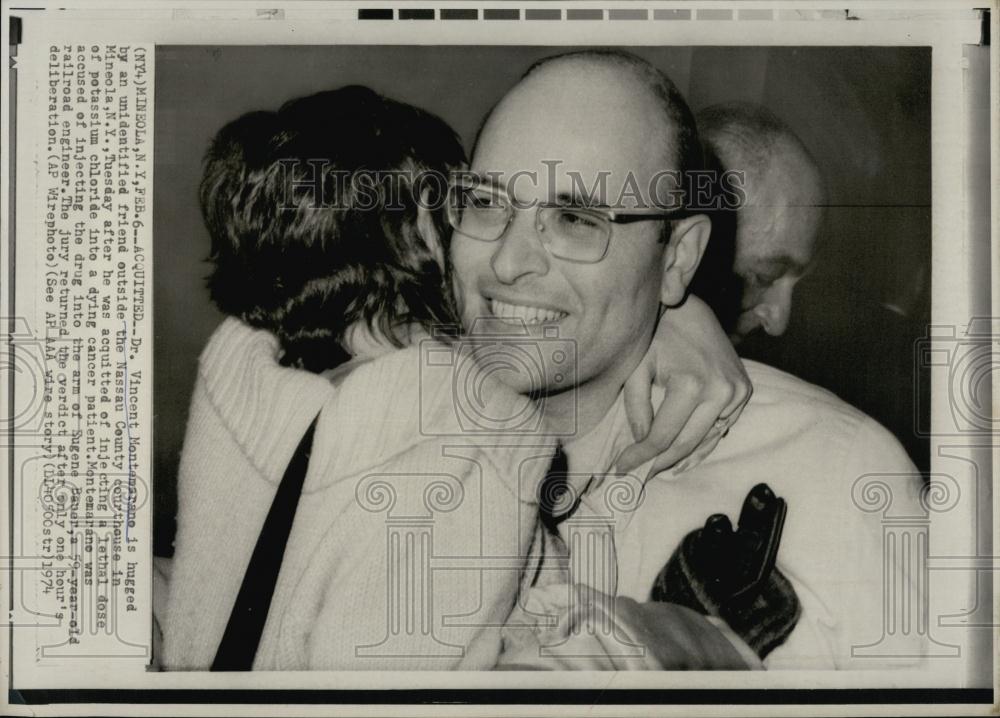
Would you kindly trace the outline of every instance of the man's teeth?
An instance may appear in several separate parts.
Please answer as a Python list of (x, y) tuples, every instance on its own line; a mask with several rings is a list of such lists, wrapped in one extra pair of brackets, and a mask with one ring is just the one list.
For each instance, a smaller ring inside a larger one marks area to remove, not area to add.
[(519, 320), (525, 324), (529, 325), (562, 320), (568, 313), (538, 307), (510, 304), (494, 299), (490, 299), (490, 310), (494, 316), (502, 319)]

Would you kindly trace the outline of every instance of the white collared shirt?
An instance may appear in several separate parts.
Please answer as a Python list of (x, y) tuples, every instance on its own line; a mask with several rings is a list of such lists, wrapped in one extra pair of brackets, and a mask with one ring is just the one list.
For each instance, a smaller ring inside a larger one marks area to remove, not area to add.
[[(893, 548), (900, 537), (919, 546), (920, 534), (927, 531), (926, 512), (917, 499), (923, 480), (898, 442), (882, 426), (828, 392), (775, 369), (749, 361), (745, 363), (755, 391), (740, 419), (712, 453), (699, 465), (683, 473), (664, 471), (643, 482), (651, 462), (628, 475), (608, 473), (619, 453), (632, 442), (621, 395), (595, 430), (567, 445), (571, 487), (587, 489), (576, 512), (559, 527), (570, 548), (572, 579), (613, 594), (647, 602), (655, 578), (688, 532), (701, 528), (710, 514), (726, 513), (735, 527), (745, 497), (753, 486), (765, 481), (789, 506), (776, 565), (792, 583), (803, 609), (790, 638), (767, 657), (767, 668), (883, 668), (901, 664), (912, 665), (927, 637), (918, 634), (919, 597), (890, 605), (888, 579), (912, 593), (916, 570)], [(899, 606), (907, 607), (892, 637), (884, 636), (883, 616)], [(885, 487), (886, 507), (872, 502), (871, 488)], [(900, 516), (913, 517), (905, 529), (893, 520)], [(663, 400), (663, 392), (657, 388), (654, 404)]]

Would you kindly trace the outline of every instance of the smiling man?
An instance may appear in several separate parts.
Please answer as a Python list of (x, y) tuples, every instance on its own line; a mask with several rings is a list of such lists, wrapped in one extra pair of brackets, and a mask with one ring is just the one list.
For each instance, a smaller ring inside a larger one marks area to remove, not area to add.
[[(543, 521), (546, 536), (568, 547), (569, 584), (583, 584), (616, 600), (631, 626), (645, 625), (656, 578), (686, 534), (701, 527), (710, 514), (724, 513), (735, 519), (750, 488), (765, 480), (789, 505), (778, 566), (794, 598), (778, 638), (767, 643), (765, 666), (859, 668), (855, 646), (878, 642), (883, 611), (883, 570), (896, 571), (896, 559), (883, 554), (880, 518), (855, 502), (857, 486), (869, 475), (890, 476), (897, 505), (916, 512), (920, 478), (895, 440), (877, 424), (828, 393), (785, 374), (747, 362), (755, 392), (742, 417), (710, 457), (679, 479), (674, 472), (651, 471), (648, 462), (631, 476), (618, 476), (612, 468), (632, 439), (623, 407), (622, 385), (648, 348), (661, 308), (682, 302), (710, 235), (710, 220), (664, 201), (659, 180), (698, 168), (699, 142), (691, 112), (669, 79), (645, 61), (622, 52), (589, 51), (550, 58), (535, 65), (493, 110), (482, 129), (473, 154), (470, 176), (454, 189), (452, 256), (458, 302), (467, 328), (485, 319), (520, 328), (540, 341), (554, 335), (577, 343), (579, 360), (572, 382), (552, 367), (532, 378), (511, 372), (498, 374), (520, 391), (544, 395), (546, 418), (567, 435), (565, 479), (553, 493), (570, 497), (553, 503)], [(750, 614), (750, 631), (774, 624), (766, 610)], [(609, 642), (633, 656), (635, 632), (625, 631), (631, 638)], [(537, 590), (540, 571), (526, 583), (527, 593)], [(646, 646), (659, 643), (647, 630)]]
[[(711, 224), (703, 214), (671, 220), (680, 212), (657, 208), (653, 195), (666, 168), (684, 169), (700, 155), (691, 115), (676, 89), (652, 69), (639, 65), (626, 74), (610, 56), (595, 56), (603, 59), (568, 59), (557, 63), (565, 72), (586, 74), (589, 82), (561, 84), (547, 71), (531, 73), (497, 106), (480, 134), (470, 169), (481, 182), (462, 193), (463, 212), (455, 213), (452, 256), (463, 323), (469, 328), (481, 317), (495, 317), (518, 325), (523, 321), (535, 338), (554, 327), (560, 337), (575, 341), (579, 351), (575, 390), (549, 395), (545, 408), (549, 422), (574, 422), (581, 433), (593, 427), (607, 411), (649, 346), (661, 305), (679, 305), (708, 239)], [(675, 113), (684, 114), (673, 137), (662, 131), (665, 118), (673, 122)], [(551, 391), (557, 383), (549, 380), (547, 386), (522, 389)]]

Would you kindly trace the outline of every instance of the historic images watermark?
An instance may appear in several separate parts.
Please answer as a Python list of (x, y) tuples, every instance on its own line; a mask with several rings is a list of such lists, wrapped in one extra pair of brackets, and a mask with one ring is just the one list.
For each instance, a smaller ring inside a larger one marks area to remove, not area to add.
[(629, 172), (618, 178), (608, 169), (585, 174), (569, 168), (562, 169), (563, 159), (542, 159), (546, 171), (520, 170), (509, 174), (499, 171), (476, 173), (462, 168), (446, 173), (435, 170), (392, 170), (342, 169), (328, 158), (280, 159), (274, 165), (274, 182), (282, 190), (279, 210), (320, 209), (363, 211), (399, 211), (415, 204), (424, 209), (440, 211), (464, 201), (462, 194), (474, 190), (487, 191), (493, 199), (503, 197), (515, 210), (532, 209), (542, 204), (557, 203), (616, 210), (647, 210), (652, 209), (700, 211), (737, 210), (747, 204), (746, 173), (742, 170), (691, 169), (687, 170), (664, 169), (647, 178)]

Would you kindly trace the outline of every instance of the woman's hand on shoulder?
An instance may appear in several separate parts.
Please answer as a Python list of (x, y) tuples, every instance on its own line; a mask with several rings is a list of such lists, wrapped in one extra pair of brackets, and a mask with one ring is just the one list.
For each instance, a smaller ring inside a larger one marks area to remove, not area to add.
[[(691, 468), (707, 456), (739, 417), (752, 393), (752, 385), (743, 364), (713, 313), (703, 301), (692, 295), (679, 307), (667, 309), (662, 316), (648, 351), (624, 386), (625, 405), (635, 443), (623, 451), (616, 462), (617, 471), (627, 472), (655, 458), (650, 475), (677, 465), (679, 471)], [(665, 397), (655, 416), (651, 402), (651, 387), (654, 383), (665, 388)]]

